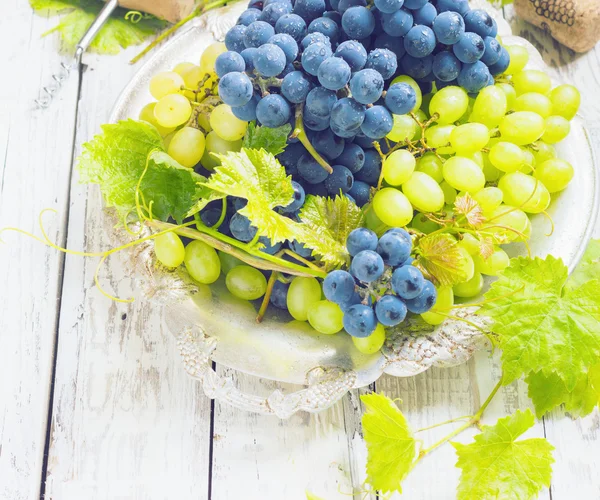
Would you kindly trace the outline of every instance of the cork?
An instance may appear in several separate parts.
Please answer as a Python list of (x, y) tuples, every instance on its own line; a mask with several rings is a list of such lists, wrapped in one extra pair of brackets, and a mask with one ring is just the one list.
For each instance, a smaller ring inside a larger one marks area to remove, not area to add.
[(559, 42), (577, 52), (585, 52), (593, 48), (600, 39), (600, 0), (514, 0), (515, 10), (520, 17), (533, 24), (546, 30)]
[(159, 18), (166, 20), (172, 23), (176, 23), (191, 13), (198, 0), (119, 0), (119, 5), (125, 8), (145, 12), (154, 15)]

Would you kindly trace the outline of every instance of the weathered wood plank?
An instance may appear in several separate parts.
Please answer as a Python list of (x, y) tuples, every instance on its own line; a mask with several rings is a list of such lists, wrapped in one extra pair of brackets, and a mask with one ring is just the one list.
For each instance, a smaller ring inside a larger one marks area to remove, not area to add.
[[(34, 15), (27, 1), (7, 0), (3, 3), (0, 35), (3, 75), (0, 81), (0, 227), (11, 226), (37, 232), (37, 216), (43, 208), (55, 208), (62, 214), (49, 223), (49, 235), (54, 241), (64, 242), (73, 135), (78, 88), (78, 75), (72, 75), (52, 108), (45, 111), (36, 110), (33, 101), (42, 86), (51, 82), (51, 74), (59, 68), (60, 58), (56, 38), (39, 38), (56, 22)], [(19, 500), (39, 498), (40, 483), (47, 425), (49, 393), (52, 375), (57, 309), (62, 283), (63, 256), (25, 237), (5, 233), (1, 236), (5, 243), (0, 245), (0, 431), (0, 498)]]

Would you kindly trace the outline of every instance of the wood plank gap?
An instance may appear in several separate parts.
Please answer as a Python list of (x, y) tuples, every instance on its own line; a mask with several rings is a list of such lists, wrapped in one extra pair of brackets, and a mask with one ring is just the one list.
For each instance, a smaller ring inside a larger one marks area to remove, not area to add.
[[(215, 400), (216, 399), (212, 398), (210, 404), (210, 413), (209, 434), (208, 475), (207, 500), (212, 500), (212, 486), (213, 464), (214, 440), (215, 414)], [(217, 366), (215, 361), (212, 361), (211, 368), (216, 371)]]

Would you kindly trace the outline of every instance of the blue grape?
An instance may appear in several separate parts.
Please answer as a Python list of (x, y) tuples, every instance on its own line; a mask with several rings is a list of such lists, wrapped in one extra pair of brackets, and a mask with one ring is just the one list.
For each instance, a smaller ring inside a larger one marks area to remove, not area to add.
[(435, 48), (436, 44), (436, 37), (432, 29), (426, 26), (420, 25), (416, 25), (405, 35), (404, 46), (407, 53), (414, 57), (421, 58), (431, 54)]
[(361, 125), (361, 131), (368, 137), (374, 139), (380, 139), (389, 134), (393, 127), (393, 119), (391, 114), (384, 106), (376, 105), (366, 110), (364, 121)]
[(316, 87), (309, 92), (306, 99), (305, 107), (305, 111), (307, 111), (318, 117), (330, 117), (332, 109), (338, 100), (335, 92), (321, 87)]
[(328, 37), (321, 33), (317, 32), (313, 32), (306, 35), (302, 40), (300, 45), (304, 51), (311, 45), (318, 42), (323, 43), (331, 49), (331, 43)]
[(227, 74), (220, 79), (218, 87), (219, 95), (224, 103), (232, 107), (242, 106), (248, 103), (251, 99), (253, 95), (253, 86), (248, 76), (243, 73), (237, 72), (232, 72)]
[(296, 60), (298, 53), (298, 46), (296, 42), (292, 36), (287, 34), (282, 33), (275, 35), (269, 39), (269, 43), (278, 46), (284, 53), (288, 64)]
[(382, 325), (389, 327), (397, 326), (399, 324), (403, 322), (407, 314), (407, 308), (405, 303), (399, 298), (390, 294), (389, 295), (385, 295), (376, 302), (375, 307), (375, 311), (377, 319)]
[(464, 17), (470, 10), (468, 0), (438, 0), (437, 6), (437, 10), (441, 13), (447, 11), (451, 11), (456, 12), (460, 14)]
[(310, 184), (320, 184), (329, 176), (328, 172), (309, 154), (304, 154), (298, 161), (297, 167), (299, 175), (307, 182)]
[(245, 198), (237, 197), (230, 197), (229, 199), (235, 212), (239, 211), (247, 205), (247, 201)]
[(365, 155), (364, 151), (360, 145), (352, 143), (346, 143), (342, 152), (336, 159), (336, 163), (343, 165), (349, 169), (353, 174), (359, 171), (363, 167), (365, 159)]
[(422, 8), (425, 5), (430, 1), (428, 0), (405, 0), (404, 3), (404, 7), (408, 9), (414, 10)]
[(332, 165), (333, 172), (328, 176), (324, 182), (325, 187), (330, 195), (336, 195), (340, 193), (345, 194), (350, 190), (353, 184), (354, 180), (353, 174), (351, 173), (349, 169), (342, 165)]
[(294, 192), (293, 197), (293, 201), (289, 205), (280, 208), (280, 211), (284, 213), (291, 213), (296, 211), (301, 208), (305, 201), (305, 192), (303, 187), (296, 181), (291, 182)]
[(273, 244), (269, 238), (264, 236), (258, 238), (258, 242), (263, 244), (265, 246), (259, 250), (272, 256), (277, 253), (282, 247), (282, 243), (280, 242)]
[(329, 116), (322, 117), (315, 115), (309, 110), (305, 109), (303, 116), (303, 122), (306, 128), (312, 131), (322, 131), (330, 127), (330, 120)]
[(254, 58), (254, 65), (259, 74), (265, 77), (270, 77), (278, 75), (283, 71), (286, 65), (286, 55), (280, 47), (271, 43), (266, 43), (257, 49)]
[(349, 37), (355, 39), (362, 39), (371, 35), (375, 29), (376, 22), (373, 13), (365, 7), (361, 6), (356, 6), (350, 8), (343, 13), (342, 18), (342, 28)]
[(344, 313), (343, 322), (344, 328), (349, 335), (359, 338), (367, 337), (372, 334), (376, 327), (377, 321), (372, 307), (361, 304), (356, 304), (348, 308)]
[(365, 68), (374, 70), (380, 73), (384, 80), (387, 80), (395, 74), (398, 66), (398, 61), (395, 54), (390, 50), (383, 48), (379, 48), (370, 52), (366, 60)]
[[(354, 305), (357, 305), (362, 303), (362, 298), (360, 294), (356, 291), (355, 291), (350, 300), (347, 301), (339, 304), (341, 310), (345, 313), (348, 309)], [(369, 299), (370, 301), (370, 296)]]
[(265, 0), (263, 3), (263, 9), (268, 6), (272, 4), (279, 3), (285, 3), (291, 6), (292, 6), (292, 2), (289, 0)]
[(305, 186), (306, 193), (315, 196), (319, 196), (324, 197), (328, 196), (327, 190), (326, 189), (323, 183), (319, 183), (317, 184), (309, 184)]
[(353, 140), (353, 144), (354, 143), (360, 146), (366, 151), (374, 147), (374, 141), (366, 136), (361, 132), (357, 134)]
[(340, 0), (338, 4), (338, 8), (336, 9), (339, 13), (343, 15), (349, 8), (358, 6), (365, 7), (367, 6), (367, 1), (365, 0)]
[(377, 36), (374, 42), (375, 49), (386, 49), (391, 52), (396, 56), (396, 69), (394, 69), (394, 73), (396, 71), (398, 62), (405, 55), (405, 51), (403, 41), (401, 37), (390, 36), (386, 33), (382, 33)]
[(406, 300), (407, 309), (414, 314), (422, 314), (430, 310), (434, 306), (437, 299), (437, 292), (434, 286), (431, 282), (426, 280), (423, 288), (420, 294), (414, 298)]
[(456, 56), (461, 62), (470, 64), (478, 61), (483, 56), (485, 49), (485, 45), (483, 39), (475, 33), (470, 32), (466, 32), (457, 43), (453, 45), (453, 51)]
[(281, 34), (289, 34), (296, 42), (300, 42), (306, 35), (307, 31), (306, 21), (296, 14), (285, 14), (278, 19), (275, 28), (276, 33)]
[(330, 46), (320, 42), (316, 42), (309, 45), (302, 54), (301, 60), (302, 66), (306, 72), (314, 76), (318, 76), (318, 71), (320, 66), (324, 61), (332, 56), (332, 52)]
[(215, 70), (219, 78), (222, 78), (225, 74), (233, 72), (244, 72), (246, 68), (245, 62), (243, 57), (239, 53), (231, 51), (222, 53), (218, 56), (215, 62)]
[(257, 48), (266, 43), (275, 33), (273, 27), (268, 23), (259, 20), (252, 23), (247, 27), (244, 36), (244, 44), (246, 48), (252, 47)]
[(339, 157), (344, 149), (345, 143), (344, 139), (337, 137), (330, 129), (326, 129), (315, 134), (311, 142), (316, 151), (323, 155), (329, 160), (333, 160)]
[(416, 105), (416, 92), (411, 86), (405, 83), (395, 83), (388, 88), (384, 100), (386, 106), (392, 114), (403, 115), (408, 113), (414, 109)]
[(262, 10), (263, 4), (263, 0), (250, 0), (248, 4), (248, 8), (256, 8)]
[(329, 19), (333, 20), (338, 26), (338, 28), (341, 24), (341, 14), (335, 10), (331, 11), (327, 11), (323, 13), (323, 17)]
[(423, 7), (412, 11), (414, 22), (416, 24), (425, 25), (431, 27), (438, 14), (437, 10), (434, 5), (430, 3), (426, 3)]
[(348, 193), (344, 193), (344, 196), (354, 204), (356, 204), (356, 200)]
[(318, 17), (325, 11), (325, 0), (296, 0), (294, 7), (293, 12), (301, 17), (306, 21), (309, 22)]
[(252, 240), (256, 234), (257, 230), (256, 227), (252, 226), (250, 220), (245, 216), (237, 212), (232, 216), (229, 227), (232, 235), (236, 239), (243, 242), (248, 242)]
[(502, 47), (498, 41), (494, 38), (488, 36), (484, 39), (485, 49), (484, 54), (481, 59), (482, 62), (489, 66), (490, 66), (498, 62), (501, 56), (502, 52)]
[(401, 9), (390, 15), (385, 15), (381, 17), (381, 24), (384, 32), (395, 37), (400, 37), (406, 35), (413, 26), (413, 16), (408, 10)]
[(510, 63), (510, 56), (507, 50), (502, 47), (500, 57), (498, 61), (494, 65), (489, 66), (489, 71), (493, 76), (501, 74), (505, 72), (508, 67)]
[(464, 18), (466, 29), (470, 32), (476, 33), (483, 38), (493, 36), (494, 38), (496, 34), (492, 35), (494, 28), (494, 20), (485, 10), (477, 9), (476, 10), (472, 10), (467, 13)]
[(488, 85), (489, 79), (491, 75), (486, 65), (482, 61), (478, 61), (472, 64), (464, 64), (457, 80), (460, 86), (470, 93), (476, 93), (478, 92)]
[(378, 182), (381, 172), (382, 160), (378, 152), (373, 149), (365, 150), (365, 161), (363, 167), (355, 174), (355, 179), (373, 185)]
[(346, 240), (346, 246), (350, 255), (353, 257), (362, 251), (367, 250), (375, 251), (378, 244), (378, 239), (376, 234), (369, 229), (362, 227), (352, 230)]
[(301, 156), (307, 152), (303, 145), (300, 142), (296, 143), (288, 144), (284, 151), (277, 156), (278, 161), (284, 166), (287, 174), (294, 176), (297, 174), (297, 166), (298, 160)]
[(312, 87), (312, 83), (306, 78), (303, 72), (299, 71), (293, 71), (284, 77), (281, 86), (281, 93), (290, 102), (297, 104), (305, 101), (308, 94)]
[(375, 0), (375, 5), (379, 11), (385, 14), (391, 14), (399, 10), (403, 6), (404, 2), (403, 0)]
[(281, 96), (277, 94), (271, 94), (262, 98), (258, 104), (256, 109), (257, 119), (264, 125), (270, 128), (276, 128), (285, 124), (291, 118), (291, 111), (289, 103)]
[(438, 41), (441, 43), (448, 45), (452, 45), (458, 42), (465, 33), (465, 23), (463, 17), (456, 12), (448, 11), (440, 14), (436, 17), (433, 23), (433, 29)]
[(412, 249), (412, 241), (409, 234), (400, 228), (399, 231), (387, 231), (380, 239), (376, 251), (382, 256), (384, 263), (393, 267), (396, 267), (404, 264), (409, 257)]
[(416, 298), (424, 289), (426, 282), (420, 270), (412, 265), (405, 265), (395, 269), (392, 275), (392, 288), (397, 295), (403, 299), (408, 300)]
[(363, 250), (354, 256), (350, 268), (350, 273), (359, 280), (366, 283), (372, 282), (380, 278), (384, 270), (384, 263), (382, 257), (374, 251), (370, 250)]
[[(207, 207), (200, 212), (200, 218), (203, 223), (208, 227), (212, 227), (216, 225), (220, 219), (222, 214), (222, 207), (218, 206), (210, 206), (210, 203)], [(227, 220), (225, 219), (222, 224), (223, 227), (227, 226)]]
[(249, 75), (253, 72), (254, 68), (254, 57), (258, 49), (251, 47), (253, 48), (247, 48), (243, 50), (240, 54), (244, 60), (245, 64), (246, 71)]
[(337, 23), (333, 20), (326, 17), (319, 17), (311, 22), (308, 27), (308, 33), (318, 32), (328, 37), (331, 43), (334, 44), (336, 43), (339, 37), (339, 28)]
[(432, 70), (433, 59), (432, 54), (422, 58), (416, 58), (407, 54), (401, 60), (402, 68), (406, 74), (416, 80), (421, 80), (431, 74)]
[(347, 132), (358, 129), (364, 120), (365, 116), (365, 106), (359, 103), (355, 100), (351, 98), (341, 98), (333, 106), (331, 110), (331, 115), (330, 124), (340, 131)]
[(434, 56), (432, 69), (433, 73), (437, 79), (443, 82), (450, 82), (455, 80), (458, 76), (462, 67), (461, 63), (453, 53), (445, 51), (439, 53)]
[(492, 18), (492, 29), (489, 35), (489, 36), (494, 38), (497, 37), (498, 33), (498, 26), (496, 20)]
[(256, 120), (256, 109), (259, 102), (261, 98), (256, 94), (254, 94), (250, 101), (243, 106), (233, 107), (231, 108), (232, 112), (235, 116), (241, 120), (246, 121), (252, 121)]
[(339, 44), (335, 51), (334, 55), (341, 58), (347, 62), (353, 72), (361, 70), (365, 65), (367, 61), (367, 52), (362, 44), (353, 40), (348, 40)]
[(318, 70), (318, 79), (320, 84), (327, 89), (336, 91), (344, 88), (349, 81), (351, 76), (351, 70), (348, 64), (343, 59), (335, 57), (330, 57), (321, 63)]
[(231, 28), (227, 33), (225, 37), (225, 45), (229, 51), (240, 52), (244, 50), (245, 46), (244, 39), (247, 28), (245, 25), (236, 25)]
[(270, 4), (264, 7), (262, 12), (259, 18), (259, 20), (266, 22), (275, 27), (276, 23), (283, 15), (290, 14), (292, 10), (291, 4), (283, 2), (279, 2)]
[(279, 309), (287, 310), (287, 296), (290, 285), (286, 283), (276, 280), (273, 286), (272, 292), (269, 300), (271, 304)]
[(350, 88), (353, 98), (361, 104), (371, 104), (377, 101), (381, 96), (384, 86), (384, 79), (378, 71), (371, 69), (365, 69), (354, 73), (350, 81)]
[(249, 8), (240, 15), (238, 19), (237, 24), (247, 26), (258, 19), (261, 13), (260, 9), (253, 8)]
[(312, 251), (311, 249), (306, 247), (305, 245), (294, 240), (289, 243), (289, 246), (292, 251), (301, 257), (305, 258), (306, 259), (310, 258), (312, 255)]
[(330, 121), (330, 126), (332, 131), (338, 136), (342, 138), (346, 139), (350, 141), (354, 139), (360, 132), (360, 127), (353, 129), (348, 129), (342, 126), (337, 123), (331, 123)]
[(278, 75), (277, 75), (279, 79), (282, 79), (289, 74), (295, 71), (295, 68), (293, 63), (288, 63), (282, 72)]
[(323, 293), (328, 300), (337, 304), (347, 303), (353, 298), (355, 291), (355, 281), (351, 274), (343, 270), (336, 270), (329, 273), (325, 278), (323, 282)]
[[(490, 72), (487, 84), (487, 86), (493, 86), (495, 84), (495, 80), (493, 75)], [(489, 72), (489, 67), (488, 70)]]
[(360, 207), (364, 206), (369, 201), (370, 195), (370, 185), (362, 181), (355, 180), (352, 187), (348, 193), (354, 198), (356, 204)]

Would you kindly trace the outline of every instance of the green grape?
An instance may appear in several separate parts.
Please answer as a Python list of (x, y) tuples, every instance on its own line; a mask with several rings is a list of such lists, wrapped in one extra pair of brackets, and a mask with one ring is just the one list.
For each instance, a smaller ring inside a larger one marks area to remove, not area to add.
[(530, 92), (536, 92), (542, 94), (547, 94), (550, 90), (552, 85), (550, 78), (547, 74), (539, 70), (525, 70), (513, 75), (512, 80), (513, 85), (517, 94), (520, 95)]
[(475, 162), (483, 171), (484, 163), (483, 153), (482, 151), (478, 151), (474, 153), (469, 155), (465, 155), (463, 156)]
[(162, 72), (152, 77), (149, 84), (149, 89), (151, 94), (155, 99), (159, 100), (168, 95), (180, 93), (182, 85), (184, 87), (184, 80), (177, 72)]
[(471, 97), (469, 97), (469, 99), (467, 109), (460, 119), (458, 120), (457, 125), (463, 125), (468, 123), (471, 116), (472, 115), (475, 102), (475, 98)]
[(344, 314), (338, 305), (327, 300), (322, 300), (312, 304), (308, 314), (308, 321), (315, 330), (323, 334), (334, 334), (343, 329), (343, 316)]
[(493, 233), (507, 242), (523, 241), (529, 238), (531, 229), (530, 220), (524, 211), (509, 205), (502, 205), (489, 213), (485, 213), (488, 218), (487, 226), (496, 226), (484, 229)]
[(216, 281), (220, 274), (220, 261), (214, 248), (201, 241), (193, 241), (187, 245), (185, 252), (185, 265), (188, 272), (193, 279), (204, 284), (210, 284)]
[(501, 178), (498, 184), (498, 188), (502, 190), (504, 197), (504, 202), (510, 205), (516, 206), (529, 213), (539, 213), (544, 211), (548, 206), (550, 202), (550, 194), (542, 182), (531, 176), (518, 172), (514, 172), (506, 175)]
[(465, 282), (472, 278), (475, 271), (474, 268), (474, 262), (472, 257), (468, 250), (463, 247), (459, 245), (458, 248), (462, 258), (461, 259), (460, 268), (464, 273), (466, 277)]
[(309, 312), (314, 305), (321, 300), (321, 286), (316, 278), (300, 277), (295, 277), (292, 281), (288, 290), (287, 301), (288, 310), (294, 319), (301, 321), (307, 321)]
[(496, 245), (494, 248), (494, 252), (487, 260), (480, 256), (475, 256), (474, 258), (475, 268), (476, 272), (491, 276), (498, 276), (509, 264), (509, 258), (505, 251)]
[(242, 144), (242, 140), (230, 141), (225, 140), (219, 137), (213, 130), (206, 137), (206, 141), (204, 154), (201, 160), (203, 167), (210, 171), (211, 171), (222, 163), (218, 158), (211, 154), (212, 153), (225, 155), (229, 152), (237, 152), (241, 150)]
[(238, 119), (232, 112), (230, 107), (225, 104), (221, 104), (212, 111), (210, 118), (210, 124), (214, 132), (222, 139), (228, 141), (236, 141), (240, 140), (244, 137), (248, 124), (248, 122)]
[(234, 267), (245, 264), (244, 262), (237, 258), (227, 253), (220, 251), (217, 252), (220, 262), (221, 268), (221, 272), (226, 276)]
[[(472, 112), (468, 121), (484, 124), (489, 128), (493, 128), (497, 127), (501, 120), (505, 115), (508, 109), (508, 103), (507, 96), (502, 88), (498, 85), (493, 85), (485, 88), (479, 93), (474, 103)], [(512, 86), (508, 85), (513, 92), (514, 93)]]
[(521, 172), (529, 174), (533, 172), (535, 168), (536, 163), (537, 163), (532, 151), (523, 147), (522, 149), (524, 161), (523, 164), (519, 170)]
[(164, 127), (159, 124), (154, 115), (154, 110), (156, 106), (156, 102), (153, 102), (148, 104), (141, 110), (139, 115), (139, 119), (147, 122), (155, 126), (161, 136), (165, 138), (175, 130), (175, 127)]
[(415, 92), (416, 96), (416, 102), (415, 106), (412, 111), (417, 112), (415, 111), (420, 110), (422, 103), (423, 98), (421, 89), (416, 81), (412, 78), (406, 75), (401, 75), (393, 79), (391, 85), (398, 83), (403, 83), (407, 84), (412, 87)]
[(384, 188), (377, 192), (373, 199), (373, 209), (378, 218), (385, 224), (391, 227), (403, 227), (411, 222), (413, 214), (413, 208), (408, 198), (400, 191), (394, 188)]
[(489, 160), (493, 166), (504, 172), (514, 172), (519, 170), (525, 161), (525, 157), (521, 148), (515, 144), (508, 142), (499, 142), (491, 147), (489, 154)]
[(471, 256), (478, 255), (480, 251), (480, 240), (472, 234), (468, 233), (462, 233), (462, 239), (458, 241), (458, 246), (464, 248)]
[(383, 178), (390, 186), (399, 186), (408, 180), (414, 172), (416, 164), (416, 161), (414, 157), (409, 151), (400, 149), (394, 152), (387, 157), (383, 163)]
[(430, 176), (422, 172), (414, 172), (410, 178), (406, 182), (402, 184), (402, 191), (414, 208), (422, 212), (438, 212), (444, 207), (444, 194), (439, 184)]
[[(211, 89), (217, 83), (217, 75), (213, 72), (208, 72), (197, 66), (193, 66), (183, 73), (182, 76), (184, 80), (185, 87), (196, 90), (198, 92)], [(184, 94), (189, 100), (196, 100), (197, 94), (191, 91), (185, 91)], [(200, 89), (200, 81), (204, 81), (205, 82)]]
[(189, 70), (195, 67), (196, 67), (196, 65), (190, 62), (180, 62), (182, 63), (178, 63), (173, 69), (173, 73), (174, 72), (178, 74), (182, 77)]
[(535, 142), (536, 149), (533, 150), (533, 153), (536, 160), (536, 164), (540, 164), (548, 160), (556, 158), (556, 151), (554, 146), (546, 143), (542, 141)]
[(488, 213), (493, 211), (501, 205), (503, 200), (503, 192), (496, 187), (487, 187), (472, 195), (473, 199), (479, 204), (481, 208), (484, 213)]
[(506, 141), (519, 145), (526, 145), (537, 141), (543, 134), (545, 130), (545, 122), (543, 118), (536, 113), (525, 111), (513, 113), (505, 116), (501, 122), (499, 127), (502, 137)]
[(259, 270), (248, 265), (238, 265), (229, 271), (226, 276), (226, 288), (235, 296), (244, 300), (257, 300), (265, 294), (267, 287), (267, 281), (265, 277)]
[(421, 314), (422, 319), (427, 323), (431, 325), (438, 325), (444, 322), (451, 313), (454, 302), (454, 296), (452, 287), (447, 286), (437, 288), (437, 299), (435, 304), (431, 310), (425, 313)]
[(382, 348), (386, 338), (385, 329), (381, 323), (378, 323), (375, 329), (371, 335), (362, 338), (356, 337), (351, 337), (355, 347), (363, 354), (373, 354), (378, 352)]
[(510, 75), (514, 75), (523, 71), (529, 60), (529, 54), (526, 48), (518, 45), (511, 46), (506, 46), (505, 48), (508, 52), (510, 56), (510, 63), (505, 73)]
[(519, 96), (516, 100), (514, 109), (517, 111), (529, 111), (537, 113), (544, 118), (548, 118), (552, 112), (552, 104), (549, 98), (545, 95), (535, 92), (528, 92)]
[(431, 116), (438, 114), (437, 123), (441, 125), (445, 125), (453, 123), (461, 118), (468, 108), (469, 100), (468, 95), (464, 89), (454, 86), (449, 86), (444, 88), (435, 94), (430, 102), (429, 111)]
[[(429, 117), (425, 112), (420, 109), (414, 113), (420, 123), (424, 123), (428, 121)], [(423, 136), (423, 135), (421, 127), (417, 127), (417, 129), (416, 133), (414, 137), (414, 140), (420, 140)]]
[(409, 115), (393, 115), (393, 127), (386, 137), (393, 142), (404, 142), (407, 140), (412, 141), (416, 134), (418, 127), (414, 119)]
[(517, 98), (516, 92), (513, 86), (507, 83), (499, 83), (494, 86), (502, 90), (506, 97), (506, 112), (514, 110), (515, 103)]
[(443, 180), (443, 165), (442, 161), (436, 154), (432, 153), (427, 153), (419, 158), (416, 163), (416, 170), (427, 174), (433, 178), (436, 182), (441, 183)]
[(471, 279), (465, 282), (453, 286), (453, 292), (456, 297), (467, 298), (471, 298), (476, 296), (480, 294), (483, 288), (484, 284), (483, 276), (478, 272), (473, 275)]
[(548, 117), (545, 121), (545, 127), (546, 129), (542, 139), (545, 143), (554, 144), (562, 141), (569, 135), (571, 128), (570, 122), (561, 116), (556, 115)]
[(581, 96), (577, 88), (568, 84), (564, 84), (553, 89), (550, 93), (550, 97), (553, 107), (553, 114), (561, 116), (568, 120), (572, 120), (575, 116), (579, 108), (581, 100)]
[(429, 148), (435, 148), (439, 154), (452, 154), (454, 151), (450, 144), (450, 139), (452, 131), (456, 128), (454, 125), (435, 125), (426, 129), (425, 134), (425, 139)]
[(482, 153), (483, 161), (483, 165), (482, 170), (484, 174), (486, 182), (494, 182), (498, 180), (502, 172), (494, 166), (491, 162), (489, 158), (489, 153)]
[(557, 158), (548, 160), (538, 165), (533, 175), (537, 179), (547, 188), (550, 193), (558, 192), (566, 188), (574, 176), (574, 170), (571, 164), (566, 161)]
[(172, 132), (163, 138), (164, 149), (168, 150), (170, 143), (175, 135), (176, 133), (177, 132)]
[(424, 214), (417, 213), (412, 220), (411, 225), (414, 229), (419, 231), (425, 234), (429, 234), (441, 228), (441, 226), (435, 222), (430, 220)]
[(451, 144), (456, 154), (464, 156), (470, 155), (480, 151), (480, 150), (486, 146), (489, 140), (489, 130), (485, 125), (478, 123), (468, 123), (454, 128), (451, 132), (450, 137)]
[(166, 127), (170, 127), (174, 128), (188, 121), (191, 115), (192, 111), (191, 105), (187, 98), (180, 94), (169, 94), (158, 101), (154, 109), (154, 115), (159, 125)]
[(175, 133), (168, 147), (168, 154), (184, 167), (193, 168), (199, 162), (203, 155), (205, 147), (205, 138), (203, 133), (199, 130), (192, 127), (184, 127)]
[(440, 182), (440, 187), (443, 193), (444, 197), (444, 201), (446, 205), (453, 205), (457, 197), (457, 191), (449, 184), (445, 181)]
[(485, 185), (485, 177), (483, 172), (479, 166), (472, 160), (459, 156), (454, 156), (446, 161), (443, 168), (444, 178), (452, 187), (460, 191), (476, 192), (482, 189)]
[(200, 67), (206, 72), (215, 72), (215, 63), (218, 56), (223, 53), (227, 51), (225, 43), (219, 42), (214, 42), (205, 49), (201, 56), (200, 61)]
[(171, 231), (157, 236), (154, 240), (156, 258), (165, 266), (171, 268), (175, 268), (183, 263), (185, 256), (185, 248), (179, 236)]
[(373, 204), (369, 204), (362, 208), (365, 215), (365, 227), (375, 232), (379, 236), (386, 232), (390, 227), (382, 222), (376, 214), (374, 209), (371, 209)]

